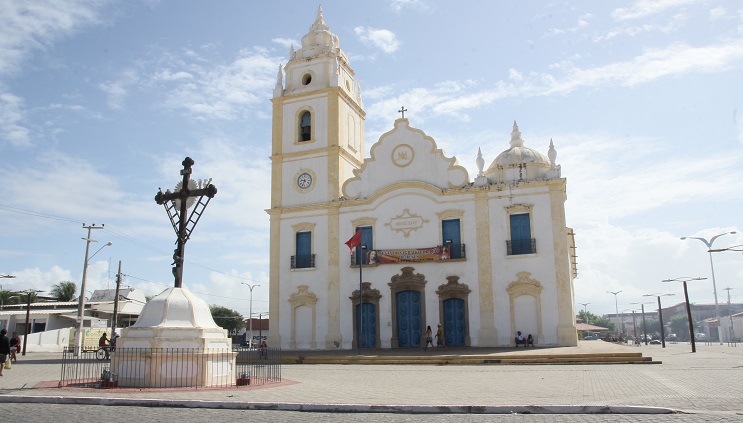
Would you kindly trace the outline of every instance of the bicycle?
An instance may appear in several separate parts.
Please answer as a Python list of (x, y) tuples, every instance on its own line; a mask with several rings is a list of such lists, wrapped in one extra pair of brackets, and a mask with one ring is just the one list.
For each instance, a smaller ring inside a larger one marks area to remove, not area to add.
[(115, 351), (116, 348), (115, 345), (108, 345), (106, 346), (101, 346), (96, 352), (96, 359), (101, 361), (106, 360), (110, 360), (110, 353)]

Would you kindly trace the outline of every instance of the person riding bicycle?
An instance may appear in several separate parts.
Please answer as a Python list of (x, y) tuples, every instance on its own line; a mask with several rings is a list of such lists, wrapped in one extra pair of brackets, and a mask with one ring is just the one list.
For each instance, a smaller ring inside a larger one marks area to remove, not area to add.
[(100, 338), (99, 339), (99, 347), (105, 351), (105, 359), (109, 359), (109, 350), (107, 333), (104, 332)]

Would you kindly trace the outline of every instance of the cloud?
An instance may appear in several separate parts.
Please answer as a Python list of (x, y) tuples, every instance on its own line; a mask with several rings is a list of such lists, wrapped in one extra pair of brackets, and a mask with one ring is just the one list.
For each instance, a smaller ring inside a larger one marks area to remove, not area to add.
[(727, 10), (723, 7), (717, 7), (710, 10), (710, 19), (714, 21), (715, 20), (722, 19), (726, 17), (727, 17)]
[(743, 66), (743, 40), (734, 40), (721, 44), (699, 47), (679, 43), (656, 49), (649, 49), (634, 58), (601, 66), (586, 68), (575, 67), (570, 60), (553, 65), (554, 73), (524, 73), (516, 69), (509, 69), (509, 81), (498, 81), (489, 87), (483, 87), (471, 81), (451, 81), (439, 84), (433, 88), (414, 88), (396, 95), (389, 93), (389, 87), (385, 93), (389, 96), (367, 108), (370, 119), (389, 119), (401, 104), (416, 104), (416, 115), (433, 117), (444, 115), (466, 120), (465, 111), (483, 106), (503, 98), (514, 98), (566, 94), (584, 87), (621, 86), (633, 87), (668, 77), (677, 77), (692, 73), (719, 73)]
[(623, 20), (638, 19), (647, 17), (686, 5), (696, 3), (698, 0), (638, 0), (631, 7), (615, 9), (612, 13), (613, 17), (618, 20)]
[(411, 9), (419, 11), (430, 11), (434, 7), (425, 0), (389, 0), (389, 3), (392, 10), (399, 13), (404, 9)]
[(0, 75), (12, 74), (18, 72), (21, 64), (33, 51), (46, 49), (58, 39), (65, 37), (84, 27), (101, 23), (99, 11), (108, 1), (66, 0), (41, 0), (28, 2), (16, 1), (4, 1), (0, 10), (0, 69)]
[[(579, 221), (606, 220), (638, 215), (651, 210), (672, 206), (677, 206), (720, 198), (743, 198), (743, 170), (738, 165), (743, 159), (743, 150), (729, 151), (724, 154), (704, 156), (687, 154), (669, 158), (661, 162), (657, 161), (658, 156), (670, 148), (656, 139), (607, 137), (599, 135), (576, 134), (572, 135), (562, 135), (558, 138), (567, 141), (556, 143), (558, 159), (566, 170), (563, 175), (569, 179), (571, 217)], [(684, 169), (683, 174), (678, 173), (678, 169)], [(607, 197), (606, 191), (613, 194)]]
[(5, 93), (0, 93), (0, 132), (2, 139), (7, 141), (10, 145), (17, 147), (27, 147), (31, 145), (29, 134), (29, 130), (20, 124), (24, 118), (24, 112), (22, 108), (22, 99), (19, 97), (7, 92)]
[(385, 29), (378, 29), (370, 27), (359, 26), (353, 29), (360, 41), (361, 41), (365, 44), (373, 46), (380, 49), (386, 53), (393, 53), (398, 50), (400, 44), (393, 32)]
[(136, 94), (149, 95), (156, 92), (160, 95), (151, 101), (154, 107), (182, 112), (198, 120), (231, 120), (243, 118), (251, 107), (261, 104), (276, 83), (276, 66), (283, 59), (269, 55), (267, 49), (256, 48), (241, 51), (230, 61), (211, 56), (210, 48), (206, 51), (184, 50), (179, 54), (164, 52), (151, 53), (154, 59), (137, 61), (136, 68), (124, 69), (116, 79), (100, 84), (99, 88), (107, 95), (109, 106), (114, 109), (124, 109), (127, 97)]
[(200, 119), (215, 119), (230, 120), (244, 117), (247, 108), (261, 103), (276, 83), (276, 66), (281, 59), (270, 56), (264, 49), (242, 50), (235, 59), (229, 62), (222, 63), (188, 57), (176, 58), (164, 64), (172, 74), (188, 74), (189, 78), (178, 80), (154, 80), (166, 93), (162, 106), (167, 109), (180, 110)]
[(271, 41), (275, 43), (280, 45), (285, 48), (288, 49), (292, 46), (299, 46), (302, 44), (296, 40), (288, 38), (273, 38)]
[(129, 94), (129, 90), (137, 84), (140, 79), (139, 75), (135, 69), (129, 69), (122, 71), (118, 79), (114, 81), (102, 83), (98, 86), (102, 91), (107, 94), (107, 101), (109, 106), (113, 109), (120, 110), (124, 109), (125, 101)]

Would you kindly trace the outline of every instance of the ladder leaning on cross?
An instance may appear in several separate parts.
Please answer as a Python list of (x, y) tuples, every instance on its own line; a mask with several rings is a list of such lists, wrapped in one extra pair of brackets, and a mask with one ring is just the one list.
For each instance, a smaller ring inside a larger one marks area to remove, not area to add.
[[(175, 280), (175, 288), (182, 287), (184, 247), (197, 223), (209, 202), (217, 194), (217, 188), (211, 183), (211, 179), (205, 182), (201, 180), (197, 183), (190, 179), (192, 168), (195, 162), (190, 157), (186, 157), (181, 164), (185, 167), (179, 172), (183, 177), (180, 184), (176, 185), (174, 193), (167, 189), (163, 194), (161, 187), (155, 197), (156, 203), (164, 206), (177, 235), (177, 246), (174, 252), (174, 266), (172, 270)], [(187, 211), (195, 201), (196, 205), (187, 217)]]

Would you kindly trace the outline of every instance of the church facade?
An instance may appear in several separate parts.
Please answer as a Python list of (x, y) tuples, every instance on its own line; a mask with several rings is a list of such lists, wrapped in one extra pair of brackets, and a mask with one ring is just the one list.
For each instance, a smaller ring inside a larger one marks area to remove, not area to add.
[(328, 349), (424, 347), (427, 327), (442, 325), (448, 346), (512, 347), (516, 333), (532, 334), (537, 345), (568, 346), (577, 345), (573, 280), (575, 274), (572, 233), (565, 220), (566, 185), (551, 140), (546, 155), (526, 146), (515, 121), (509, 143), (487, 168), (479, 150), (476, 159), (478, 174), (471, 180), (467, 170), (437, 147), (436, 141), (402, 117), (372, 145), (369, 157), (364, 157), (364, 111), (359, 84), (337, 37), (331, 33), (319, 8), (316, 19), (297, 50), (291, 49), (288, 63), (279, 69), (273, 95), (272, 146), (272, 191), (270, 215), (270, 343), (286, 349)]

